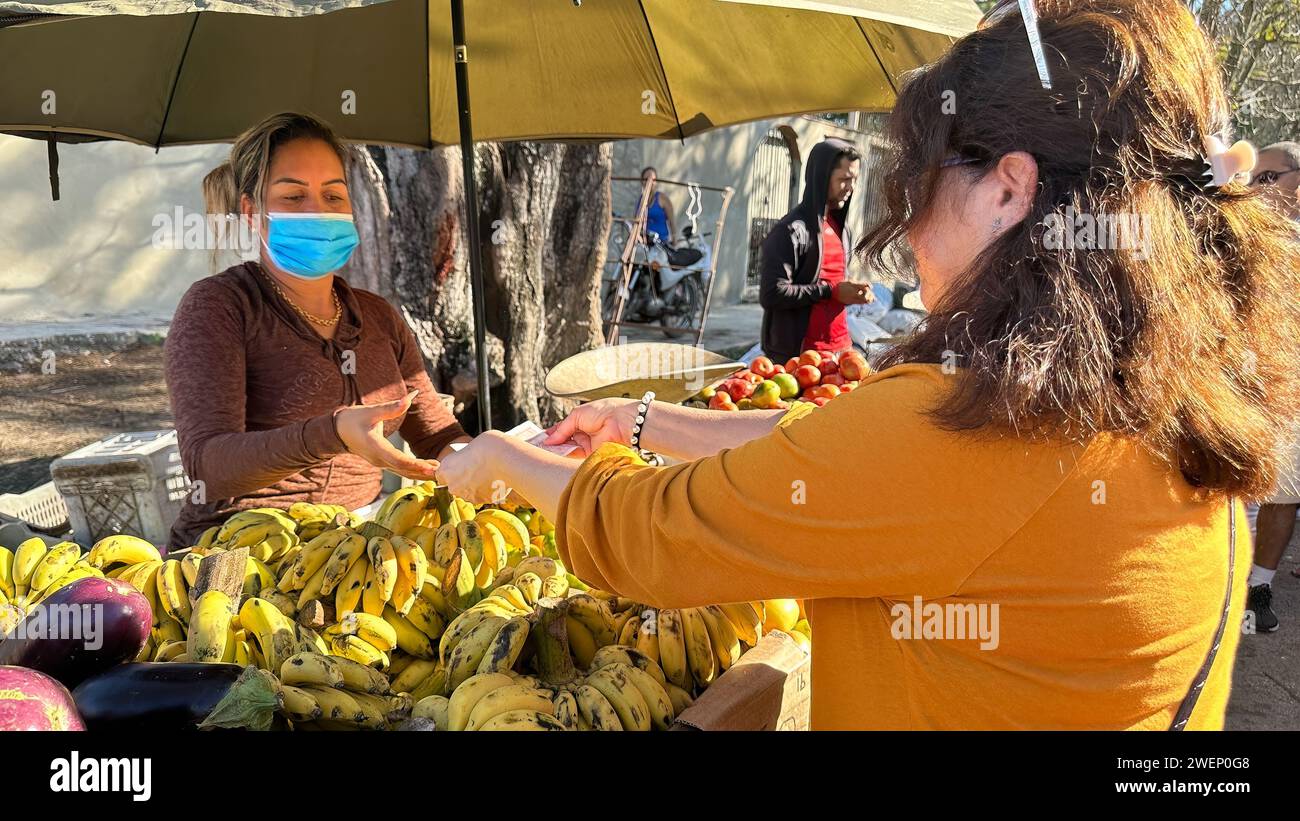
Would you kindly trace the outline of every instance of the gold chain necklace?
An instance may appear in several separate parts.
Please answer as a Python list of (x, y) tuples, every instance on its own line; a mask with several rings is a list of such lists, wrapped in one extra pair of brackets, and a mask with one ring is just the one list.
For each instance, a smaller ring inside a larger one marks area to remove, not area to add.
[(326, 327), (337, 324), (341, 317), (342, 307), (336, 291), (331, 288), (331, 295), (335, 310), (333, 316), (329, 319), (323, 319), (313, 315), (302, 308), (283, 291), (272, 275), (259, 266), (259, 268), (277, 293), (283, 299), (302, 317), (312, 323)]

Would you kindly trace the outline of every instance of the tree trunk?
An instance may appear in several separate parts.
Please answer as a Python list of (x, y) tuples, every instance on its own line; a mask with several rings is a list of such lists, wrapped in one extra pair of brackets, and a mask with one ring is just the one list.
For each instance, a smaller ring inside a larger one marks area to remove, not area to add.
[[(609, 184), (612, 154), (609, 144), (533, 143), (478, 144), (476, 152), (493, 420), (495, 427), (510, 427), (526, 418), (547, 423), (560, 417), (569, 406), (544, 394), (545, 370), (567, 356), (597, 346), (601, 339), (598, 303), (599, 281), (611, 215)], [(456, 397), (456, 411), (467, 431), (477, 430), (477, 384), (464, 217), (464, 185), (459, 148), (450, 146), (429, 151), (371, 146), (353, 165), (348, 178), (363, 248), (343, 271), (350, 281), (381, 294), (401, 310), (417, 336), (436, 388)]]

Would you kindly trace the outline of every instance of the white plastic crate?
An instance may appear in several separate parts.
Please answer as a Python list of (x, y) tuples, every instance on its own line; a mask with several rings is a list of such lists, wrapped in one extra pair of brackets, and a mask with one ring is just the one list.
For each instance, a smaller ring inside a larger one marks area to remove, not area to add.
[(9, 493), (0, 495), (0, 512), (45, 530), (53, 530), (67, 523), (69, 518), (68, 511), (63, 499), (51, 481), (23, 493)]
[(118, 533), (135, 535), (157, 545), (165, 545), (172, 524), (177, 517), (188, 490), (189, 482), (183, 471), (174, 429), (120, 434), (82, 448), (54, 461), (51, 466), (51, 475), (66, 504), (75, 540), (84, 545), (89, 545), (106, 536)]

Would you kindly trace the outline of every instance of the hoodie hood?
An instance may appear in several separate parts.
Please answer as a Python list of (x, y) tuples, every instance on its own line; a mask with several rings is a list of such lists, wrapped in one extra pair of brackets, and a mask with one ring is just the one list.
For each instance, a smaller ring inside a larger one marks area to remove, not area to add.
[[(828, 138), (813, 146), (809, 154), (805, 170), (805, 187), (800, 207), (807, 215), (819, 218), (824, 215), (827, 202), (827, 192), (830, 178), (840, 159), (846, 153), (857, 153), (857, 149), (852, 143), (836, 138)], [(845, 225), (845, 217), (851, 204), (852, 194), (841, 208), (834, 212), (837, 219), (841, 225)]]

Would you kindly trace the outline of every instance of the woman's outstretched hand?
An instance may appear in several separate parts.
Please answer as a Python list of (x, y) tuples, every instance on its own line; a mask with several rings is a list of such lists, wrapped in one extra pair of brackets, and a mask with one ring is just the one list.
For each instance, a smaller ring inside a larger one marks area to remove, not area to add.
[(334, 422), (337, 433), (349, 452), (361, 457), (371, 464), (414, 480), (429, 480), (435, 477), (439, 463), (433, 460), (418, 459), (399, 450), (390, 443), (383, 433), (383, 421), (400, 417), (407, 411), (418, 392), (412, 391), (403, 398), (374, 405), (356, 405), (335, 412)]
[(545, 444), (550, 445), (575, 444), (582, 453), (573, 455), (588, 456), (606, 442), (629, 443), (636, 416), (637, 400), (611, 398), (598, 400), (576, 407), (565, 419), (548, 429)]

